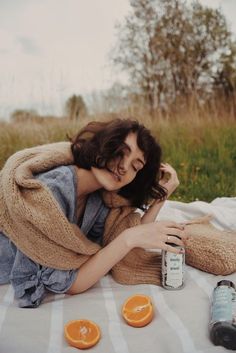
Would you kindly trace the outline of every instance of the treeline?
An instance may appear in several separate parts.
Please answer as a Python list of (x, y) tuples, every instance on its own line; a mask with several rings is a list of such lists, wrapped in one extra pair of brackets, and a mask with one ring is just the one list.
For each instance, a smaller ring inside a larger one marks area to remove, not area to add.
[[(67, 99), (63, 116), (74, 121), (92, 114), (106, 113), (110, 114), (119, 112), (130, 115), (146, 115), (152, 119), (159, 118), (191, 120), (208, 118), (225, 120), (229, 118), (232, 120), (236, 120), (236, 43), (225, 17), (220, 9), (214, 9), (203, 5), (197, 0), (190, 2), (182, 0), (130, 0), (130, 11), (122, 22), (118, 23), (116, 27), (117, 40), (110, 52), (110, 59), (115, 66), (128, 76), (129, 80), (126, 85), (116, 81), (107, 91), (96, 92), (85, 97), (75, 94)], [(33, 111), (18, 111), (13, 112), (12, 119), (16, 121), (32, 117), (36, 119), (43, 118)]]
[[(85, 118), (88, 114), (87, 106), (82, 96), (80, 95), (76, 95), (74, 94), (66, 100), (64, 108), (64, 113), (61, 117), (61, 118), (68, 119), (71, 121), (76, 121), (82, 118)], [(36, 110), (16, 109), (11, 115), (10, 119), (14, 122), (32, 121), (37, 123), (37, 122), (41, 123), (45, 121), (46, 122), (53, 121), (58, 118), (54, 116), (41, 116)]]
[(218, 101), (220, 96), (221, 101), (226, 101), (225, 109), (233, 110), (234, 116), (236, 112), (235, 98), (236, 80), (236, 44), (225, 17), (219, 9), (213, 9), (202, 5), (197, 1), (193, 1), (188, 5), (186, 1), (178, 0), (130, 0), (131, 9), (124, 21), (117, 25), (117, 42), (111, 53), (112, 62), (129, 74), (130, 82), (130, 89), (129, 96), (136, 102), (137, 100), (145, 106), (152, 115), (159, 110), (165, 111), (178, 109), (192, 102), (200, 107), (209, 105), (211, 101)]

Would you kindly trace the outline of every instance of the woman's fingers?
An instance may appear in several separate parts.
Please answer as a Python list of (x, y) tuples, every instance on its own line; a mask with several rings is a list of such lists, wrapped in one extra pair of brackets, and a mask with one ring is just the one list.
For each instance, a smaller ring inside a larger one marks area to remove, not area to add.
[(168, 172), (176, 172), (174, 168), (170, 165), (166, 163), (167, 164), (161, 164), (160, 170)]
[(168, 235), (166, 239), (166, 242), (164, 243), (169, 244), (174, 244), (184, 247), (185, 245), (183, 241), (176, 236), (174, 236)]
[(166, 244), (164, 250), (166, 250), (166, 251), (178, 254), (183, 254), (185, 252), (183, 248), (177, 248), (170, 245)]
[(167, 163), (161, 163), (161, 168), (171, 167), (171, 165)]
[(165, 231), (167, 235), (170, 235), (181, 238), (181, 240), (185, 241), (189, 238), (188, 237), (184, 230), (175, 229), (171, 228), (167, 228)]
[[(189, 237), (185, 233), (184, 226), (178, 223), (170, 221), (160, 221), (139, 225), (133, 228), (137, 230), (137, 235), (133, 236), (131, 233), (134, 247), (140, 247), (146, 249), (161, 249), (169, 251), (176, 253), (180, 253), (180, 248), (183, 250), (186, 244), (186, 241)], [(178, 246), (177, 249), (174, 245)]]
[[(167, 221), (163, 221), (165, 222), (157, 222), (157, 226), (161, 225), (163, 226), (162, 231), (164, 235), (169, 236), (167, 235), (172, 236), (178, 237), (184, 242), (186, 242), (187, 241), (189, 237), (187, 235), (184, 230), (185, 228), (183, 224), (175, 223), (177, 222)], [(158, 224), (159, 223), (159, 225)]]

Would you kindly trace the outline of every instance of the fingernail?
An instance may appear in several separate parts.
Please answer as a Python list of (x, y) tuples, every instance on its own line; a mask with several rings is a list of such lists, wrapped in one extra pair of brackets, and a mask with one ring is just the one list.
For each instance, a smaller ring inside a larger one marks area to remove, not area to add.
[(182, 249), (181, 248), (180, 253), (184, 254), (186, 252), (184, 251), (186, 250)]

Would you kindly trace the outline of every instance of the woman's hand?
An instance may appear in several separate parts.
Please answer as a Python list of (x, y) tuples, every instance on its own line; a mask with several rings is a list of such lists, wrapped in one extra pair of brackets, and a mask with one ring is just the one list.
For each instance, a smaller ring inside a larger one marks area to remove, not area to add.
[(175, 170), (172, 166), (167, 163), (162, 163), (161, 166), (160, 170), (163, 176), (159, 181), (159, 184), (164, 187), (167, 191), (167, 197), (169, 197), (179, 185), (179, 180), (177, 174)]
[[(172, 194), (179, 184), (179, 182), (176, 171), (173, 167), (166, 163), (167, 164), (161, 164), (161, 168), (160, 169), (162, 173), (163, 177), (159, 180), (159, 184), (164, 187), (167, 191), (167, 198)], [(142, 224), (147, 223), (149, 223), (154, 222), (159, 212), (165, 201), (165, 199), (163, 200), (156, 199), (142, 217), (142, 221), (141, 219)]]
[(168, 243), (172, 243), (184, 247), (187, 239), (188, 239), (184, 231), (184, 226), (180, 224), (170, 221), (160, 221), (158, 222), (146, 223), (130, 228), (126, 230), (127, 243), (130, 249), (137, 247), (145, 249), (161, 249), (169, 251), (175, 253), (180, 253), (181, 249), (177, 249)]
[[(96, 283), (100, 278), (110, 271), (110, 269), (126, 256), (130, 250), (137, 247), (145, 249), (163, 249), (175, 253), (180, 253), (180, 250), (166, 243), (173, 243), (183, 247), (187, 238), (184, 232), (184, 226), (174, 222), (166, 221), (161, 221), (159, 222), (155, 222), (143, 224), (129, 228), (124, 231), (107, 245), (100, 250), (88, 259), (85, 263), (81, 265), (76, 278), (72, 285), (67, 292), (69, 294), (75, 294), (80, 293), (86, 290)], [(181, 238), (179, 240), (176, 236)]]

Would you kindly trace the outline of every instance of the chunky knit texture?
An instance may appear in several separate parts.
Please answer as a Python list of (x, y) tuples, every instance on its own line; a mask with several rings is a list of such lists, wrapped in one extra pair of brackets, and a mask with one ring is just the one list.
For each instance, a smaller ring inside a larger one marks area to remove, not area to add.
[[(46, 171), (61, 165), (68, 165), (73, 164), (73, 158), (70, 148), (70, 142), (59, 142), (23, 150), (11, 156), (6, 163), (0, 174), (0, 228), (15, 244), (24, 254), (39, 264), (57, 269), (73, 269), (78, 268), (91, 256), (100, 250), (100, 246), (92, 242), (85, 236), (77, 225), (70, 223), (61, 210), (49, 189), (38, 180), (34, 178), (34, 174)], [(224, 242), (221, 241), (220, 236), (215, 237), (201, 229), (203, 233), (193, 235), (188, 244), (186, 257), (189, 264), (205, 271), (220, 274), (227, 274), (235, 271), (235, 254), (229, 249), (236, 245), (236, 236), (231, 238), (225, 232), (220, 232)], [(114, 279), (121, 283), (128, 284), (148, 283), (160, 285), (161, 279), (161, 253), (151, 253), (139, 248), (135, 248), (131, 251), (117, 264), (111, 270)], [(105, 204), (111, 209), (106, 220), (104, 235), (104, 246), (117, 237), (123, 230), (141, 223), (140, 213), (136, 213), (134, 208), (130, 207), (128, 201), (115, 193), (104, 191), (103, 196)], [(190, 231), (195, 225), (185, 227)], [(227, 258), (227, 263), (222, 266), (222, 262)]]
[(236, 232), (222, 231), (216, 229), (210, 222), (196, 224), (193, 223), (186, 226), (186, 232), (190, 237), (186, 249), (186, 261), (189, 265), (210, 273), (217, 275), (227, 275), (236, 271)]
[[(34, 178), (34, 174), (46, 171), (61, 165), (67, 165), (74, 164), (69, 142), (59, 142), (23, 150), (12, 155), (7, 161), (0, 174), (0, 228), (24, 254), (39, 264), (57, 269), (73, 269), (78, 268), (92, 255), (99, 251), (101, 247), (91, 241), (85, 236), (77, 225), (69, 222), (61, 210), (57, 202), (47, 187), (38, 180)], [(129, 263), (132, 265), (127, 275), (127, 258), (114, 268), (113, 275), (126, 283), (160, 283), (160, 255), (152, 254), (147, 255), (143, 249), (134, 249), (130, 254)], [(128, 207), (128, 201), (114, 193), (104, 192), (104, 199), (108, 206), (112, 208), (105, 224), (104, 241), (106, 245), (124, 229), (140, 223), (140, 215), (133, 212), (135, 208)], [(148, 266), (147, 257), (149, 262), (152, 266)], [(139, 256), (142, 252), (143, 259)]]

